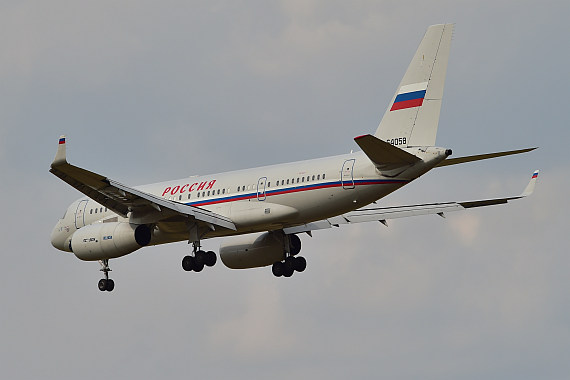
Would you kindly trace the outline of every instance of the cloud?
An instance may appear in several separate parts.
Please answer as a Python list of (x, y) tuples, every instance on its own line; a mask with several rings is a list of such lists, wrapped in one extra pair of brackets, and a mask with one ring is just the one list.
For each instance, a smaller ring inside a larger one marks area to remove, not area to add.
[(253, 361), (263, 358), (276, 358), (291, 353), (296, 342), (294, 337), (290, 332), (280, 294), (274, 283), (265, 285), (260, 287), (256, 286), (247, 292), (244, 306), (245, 310), (225, 314), (221, 316), (220, 320), (210, 326), (209, 330), (211, 349), (217, 352), (221, 352), (225, 355)]

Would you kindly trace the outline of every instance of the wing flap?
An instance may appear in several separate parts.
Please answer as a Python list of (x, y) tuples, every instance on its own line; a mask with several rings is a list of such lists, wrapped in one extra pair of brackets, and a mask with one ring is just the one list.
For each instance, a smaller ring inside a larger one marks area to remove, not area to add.
[(352, 211), (348, 213), (331, 218), (302, 225), (289, 227), (284, 229), (285, 234), (293, 234), (329, 228), (333, 226), (338, 226), (344, 224), (349, 224), (374, 221), (379, 221), (384, 223), (388, 219), (392, 219), (424, 215), (435, 214), (442, 216), (448, 212), (459, 211), (471, 208), (488, 206), (508, 203), (509, 201), (519, 199), (532, 194), (537, 180), (539, 171), (534, 172), (530, 181), (523, 192), (518, 196), (481, 200), (458, 202), (449, 202), (390, 207), (368, 207)]

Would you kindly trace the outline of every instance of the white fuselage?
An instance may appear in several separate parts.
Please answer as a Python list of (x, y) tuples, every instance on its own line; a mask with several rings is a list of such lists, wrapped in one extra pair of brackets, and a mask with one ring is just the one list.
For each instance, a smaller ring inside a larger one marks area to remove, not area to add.
[[(136, 189), (173, 201), (183, 203), (209, 210), (232, 220), (238, 230), (215, 229), (203, 235), (201, 239), (263, 231), (277, 230), (339, 215), (362, 207), (383, 197), (410, 182), (431, 169), (445, 158), (444, 149), (431, 147), (426, 149), (416, 148), (412, 152), (423, 160), (411, 167), (403, 168), (401, 173), (388, 177), (382, 174), (364, 153), (360, 152), (311, 160), (268, 166), (203, 176), (198, 176), (140, 186)], [(58, 249), (69, 251), (68, 243), (71, 236), (77, 229), (87, 225), (113, 220), (134, 222), (131, 216), (124, 218), (85, 196), (71, 204), (63, 218), (59, 220), (52, 233), (52, 244)], [(188, 228), (182, 228), (180, 223), (161, 222), (154, 232), (151, 245), (188, 240)]]

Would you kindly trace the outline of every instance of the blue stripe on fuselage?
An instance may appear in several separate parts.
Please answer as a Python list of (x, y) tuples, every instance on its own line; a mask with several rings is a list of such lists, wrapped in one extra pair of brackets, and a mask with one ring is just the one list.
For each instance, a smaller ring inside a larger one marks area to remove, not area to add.
[[(342, 181), (333, 181), (335, 182), (330, 182), (314, 184), (278, 189), (268, 190), (264, 191), (266, 196), (273, 196), (305, 191), (336, 187), (342, 187)], [(184, 203), (193, 206), (200, 206), (223, 203), (242, 200), (257, 198), (258, 193), (256, 192), (230, 196), (190, 202)], [(354, 186), (370, 185), (391, 184), (406, 183), (410, 181), (406, 180), (390, 180), (368, 179), (362, 180), (354, 180)], [(352, 185), (351, 181), (345, 181), (348, 182)]]

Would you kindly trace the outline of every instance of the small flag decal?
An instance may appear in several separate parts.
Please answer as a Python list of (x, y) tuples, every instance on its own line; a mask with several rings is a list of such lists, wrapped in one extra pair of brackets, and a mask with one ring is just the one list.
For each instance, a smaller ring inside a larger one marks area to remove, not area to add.
[(65, 144), (65, 137), (63, 137), (59, 139), (59, 144)]
[(422, 106), (425, 96), (428, 82), (419, 83), (401, 86), (390, 110), (391, 111), (416, 107)]

